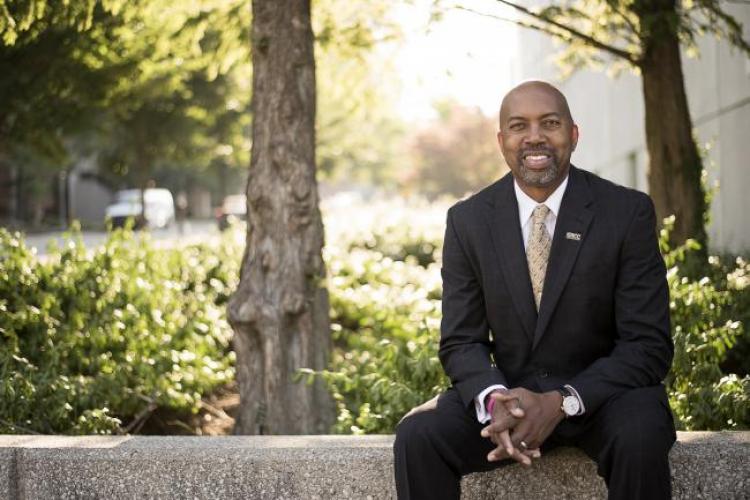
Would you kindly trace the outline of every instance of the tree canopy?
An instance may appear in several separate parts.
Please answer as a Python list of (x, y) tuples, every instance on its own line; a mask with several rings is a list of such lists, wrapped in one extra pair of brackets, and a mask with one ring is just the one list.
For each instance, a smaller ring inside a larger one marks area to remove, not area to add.
[[(91, 0), (71, 2), (69, 6), (48, 0), (0, 1), (0, 70), (5, 76), (0, 83), (0, 164), (48, 165), (51, 170), (68, 168), (75, 156), (88, 153), (97, 155), (103, 175), (113, 184), (143, 184), (157, 171), (190, 169), (197, 173), (209, 167), (232, 168), (239, 172), (250, 162), (251, 76), (250, 3), (244, 0), (199, 0), (191, 3), (178, 0)], [(395, 88), (383, 85), (389, 67), (375, 49), (377, 43), (398, 38), (398, 27), (388, 19), (389, 3), (372, 1), (360, 6), (341, 0), (318, 0), (313, 6), (319, 97), (317, 120), (318, 160), (322, 176), (382, 182), (390, 176), (400, 152), (394, 145), (403, 132), (393, 107)]]
[(37, 0), (0, 6), (4, 28), (0, 53), (0, 67), (8, 77), (0, 85), (0, 98), (5, 104), (0, 114), (0, 150), (10, 157), (21, 148), (65, 166), (66, 143), (81, 135), (98, 135), (97, 147), (105, 164), (117, 175), (133, 174), (134, 179), (145, 178), (155, 163), (208, 164), (215, 155), (235, 156), (236, 163), (246, 163), (250, 145), (242, 137), (248, 121), (250, 63), (248, 37), (250, 10), (244, 1), (203, 0), (187, 3), (174, 0), (125, 2), (103, 1), (73, 2), (70, 9), (55, 2)]
[(564, 76), (581, 67), (605, 68), (614, 74), (628, 67), (641, 74), (645, 107), (645, 137), (649, 155), (649, 189), (660, 220), (674, 214), (676, 218), (673, 234), (674, 242), (682, 242), (690, 238), (697, 240), (703, 248), (708, 247), (705, 228), (707, 205), (702, 182), (703, 166), (693, 133), (682, 68), (680, 47), (693, 54), (697, 53), (697, 37), (708, 33), (726, 40), (746, 54), (750, 54), (750, 45), (743, 37), (742, 25), (727, 12), (724, 3), (714, 0), (558, 0), (540, 8), (526, 6), (517, 1), (495, 0), (522, 13), (522, 18), (513, 21), (522, 26), (543, 32), (564, 43), (558, 57)]
[(587, 67), (601, 70), (605, 67), (613, 73), (628, 67), (636, 69), (642, 67), (648, 55), (649, 46), (648, 40), (666, 35), (667, 30), (676, 33), (689, 54), (694, 55), (698, 54), (697, 39), (702, 35), (711, 34), (727, 41), (745, 52), (750, 54), (750, 44), (743, 38), (742, 25), (722, 6), (722, 2), (711, 0), (661, 0), (656, 2), (647, 0), (566, 0), (551, 2), (545, 7), (528, 7), (519, 2), (495, 0), (523, 14), (524, 18), (516, 22), (521, 26), (545, 33), (563, 42), (564, 46), (558, 56), (561, 66), (566, 73), (572, 70)]

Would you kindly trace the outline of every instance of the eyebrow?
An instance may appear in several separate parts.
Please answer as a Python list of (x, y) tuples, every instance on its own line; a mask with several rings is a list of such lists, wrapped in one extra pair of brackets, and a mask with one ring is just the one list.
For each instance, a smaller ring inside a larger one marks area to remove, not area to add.
[[(542, 115), (541, 115), (540, 119), (548, 118), (551, 117), (555, 117), (560, 118), (562, 115), (558, 112), (550, 112)], [(521, 116), (510, 116), (507, 121), (510, 122), (514, 120), (520, 120), (525, 121), (529, 120), (525, 117)]]

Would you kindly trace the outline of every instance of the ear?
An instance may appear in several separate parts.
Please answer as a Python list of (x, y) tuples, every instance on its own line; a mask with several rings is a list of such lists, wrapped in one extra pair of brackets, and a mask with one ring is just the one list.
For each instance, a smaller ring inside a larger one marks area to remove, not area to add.
[(500, 148), (502, 151), (503, 145), (503, 137), (502, 130), (499, 130), (497, 133), (497, 141)]
[(571, 136), (572, 150), (574, 151), (576, 148), (579, 137), (579, 130), (577, 124), (574, 123), (571, 129)]

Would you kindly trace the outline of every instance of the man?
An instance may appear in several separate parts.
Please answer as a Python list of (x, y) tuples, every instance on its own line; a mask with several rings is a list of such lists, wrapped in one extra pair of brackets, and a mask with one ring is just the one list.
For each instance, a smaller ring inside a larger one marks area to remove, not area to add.
[(595, 460), (613, 499), (671, 498), (668, 452), (676, 437), (663, 382), (672, 360), (666, 271), (658, 249), (653, 205), (647, 195), (614, 184), (569, 164), (579, 136), (565, 97), (553, 85), (535, 80), (518, 85), (505, 96), (501, 106), (498, 142), (512, 173), (448, 210), (443, 259), (443, 314), (439, 355), (453, 386), (431, 404), (409, 414), (399, 425), (394, 446), (397, 491), (400, 499), (444, 499), (460, 497), (460, 476), (515, 461), (528, 465), (548, 449), (561, 445), (579, 447)]

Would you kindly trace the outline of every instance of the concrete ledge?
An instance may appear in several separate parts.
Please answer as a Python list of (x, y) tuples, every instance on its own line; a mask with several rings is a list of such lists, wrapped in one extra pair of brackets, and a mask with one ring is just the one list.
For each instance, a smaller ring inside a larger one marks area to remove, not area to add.
[[(187, 499), (239, 498), (248, 499), (382, 499), (395, 498), (392, 476), (392, 436), (173, 437), (126, 437), (0, 436), (0, 500), (95, 498), (99, 499), (142, 498)], [(750, 498), (750, 432), (722, 432), (718, 433), (680, 433), (671, 455), (674, 498), (695, 499)], [(514, 465), (491, 472), (471, 475), (463, 479), (464, 498), (477, 500), (508, 497), (524, 499), (605, 498), (606, 491), (593, 463), (576, 449), (560, 449), (547, 455), (529, 469)]]

